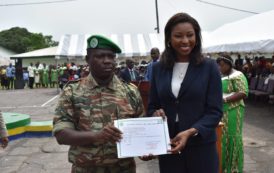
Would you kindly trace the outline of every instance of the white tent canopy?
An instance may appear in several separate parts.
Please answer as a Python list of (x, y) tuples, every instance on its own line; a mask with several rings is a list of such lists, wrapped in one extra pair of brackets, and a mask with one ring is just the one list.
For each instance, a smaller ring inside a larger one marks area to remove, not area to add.
[(232, 23), (226, 24), (217, 29), (209, 34), (209, 36), (205, 43), (205, 47), (204, 51), (207, 52), (256, 52), (269, 53), (274, 52), (274, 10), (255, 15)]
[[(156, 47), (160, 49), (160, 51), (162, 51), (164, 46), (163, 47), (164, 42), (163, 37), (160, 35), (153, 33), (149, 34), (117, 34), (103, 35), (109, 38), (114, 42), (119, 45), (119, 47), (122, 49), (122, 53), (118, 55), (121, 57), (141, 56), (145, 56), (149, 55), (151, 48)], [(75, 34), (71, 35), (67, 34), (61, 37), (57, 51), (56, 56), (57, 60), (63, 57), (70, 59), (75, 59), (82, 58), (86, 55), (86, 51), (87, 43), (86, 41), (90, 34), (85, 35)]]
[(14, 55), (10, 57), (11, 59), (24, 58), (28, 58), (43, 57), (51, 57), (56, 55), (57, 46), (53, 47), (45, 48), (41, 49), (28, 52), (15, 55)]

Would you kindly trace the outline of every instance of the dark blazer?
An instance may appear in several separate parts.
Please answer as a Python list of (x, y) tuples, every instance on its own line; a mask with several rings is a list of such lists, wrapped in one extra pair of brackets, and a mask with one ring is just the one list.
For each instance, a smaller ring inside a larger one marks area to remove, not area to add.
[(183, 81), (177, 98), (172, 94), (171, 83), (173, 69), (168, 70), (159, 62), (154, 65), (152, 73), (151, 87), (149, 96), (148, 113), (151, 116), (155, 110), (162, 108), (165, 112), (168, 119), (168, 124), (170, 136), (172, 138), (179, 132), (175, 132), (175, 122), (176, 114), (178, 114), (179, 122), (179, 131), (183, 131), (193, 127), (198, 130), (198, 135), (189, 139), (187, 145), (199, 145), (204, 143), (208, 143), (216, 141), (215, 129), (222, 117), (222, 90), (221, 77), (216, 62), (210, 59), (204, 59), (203, 62), (198, 65), (191, 63), (189, 65), (185, 77)]
[[(128, 82), (132, 81), (131, 80), (131, 77), (129, 71), (129, 70), (130, 69), (127, 68), (123, 69), (120, 73), (120, 77), (123, 81)], [(136, 81), (139, 81), (140, 77), (138, 72), (135, 70), (133, 70), (135, 75)]]

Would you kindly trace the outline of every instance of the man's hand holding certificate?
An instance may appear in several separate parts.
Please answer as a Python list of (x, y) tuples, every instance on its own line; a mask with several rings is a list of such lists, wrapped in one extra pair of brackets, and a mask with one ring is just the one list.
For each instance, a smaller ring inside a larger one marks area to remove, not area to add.
[(155, 155), (168, 154), (168, 150), (170, 150), (170, 139), (167, 124), (167, 120), (160, 117), (151, 117), (147, 118), (136, 118), (116, 120), (114, 122), (114, 126), (118, 128), (122, 133), (122, 140), (117, 143), (118, 157), (119, 158), (131, 157), (148, 155), (150, 154)]

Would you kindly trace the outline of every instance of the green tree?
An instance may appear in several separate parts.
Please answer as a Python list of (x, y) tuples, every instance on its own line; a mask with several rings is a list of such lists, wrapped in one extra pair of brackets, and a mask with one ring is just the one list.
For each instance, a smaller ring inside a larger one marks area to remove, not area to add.
[(0, 46), (7, 48), (18, 53), (23, 53), (29, 51), (37, 50), (38, 49), (50, 47), (58, 45), (58, 42), (52, 40), (52, 36), (46, 35), (45, 36), (41, 33), (33, 33), (29, 32), (26, 28), (14, 27), (7, 30), (4, 30), (0, 32)]

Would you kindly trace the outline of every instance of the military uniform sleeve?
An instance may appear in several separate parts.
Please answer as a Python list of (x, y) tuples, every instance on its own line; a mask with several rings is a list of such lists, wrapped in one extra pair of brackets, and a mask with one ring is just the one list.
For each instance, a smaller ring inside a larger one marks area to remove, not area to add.
[(57, 106), (55, 110), (55, 115), (53, 121), (53, 134), (54, 136), (57, 132), (66, 128), (73, 129), (75, 129), (75, 120), (73, 117), (73, 111), (72, 92), (72, 88), (70, 85), (66, 87), (63, 92), (60, 96)]
[(1, 111), (0, 113), (0, 138), (5, 137), (7, 137), (8, 136), (6, 128), (3, 117)]
[(135, 85), (131, 84), (130, 85), (130, 89), (132, 93), (134, 93), (132, 97), (132, 101), (131, 101), (132, 103), (131, 104), (134, 109), (136, 112), (136, 117), (141, 117), (145, 116), (144, 106), (143, 103), (142, 98), (138, 89)]

